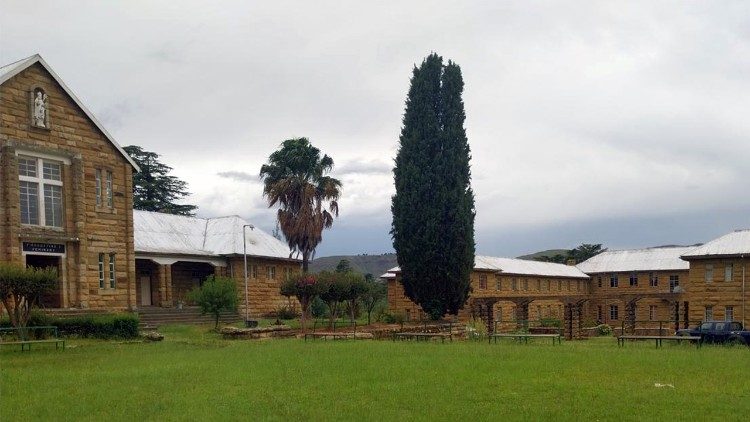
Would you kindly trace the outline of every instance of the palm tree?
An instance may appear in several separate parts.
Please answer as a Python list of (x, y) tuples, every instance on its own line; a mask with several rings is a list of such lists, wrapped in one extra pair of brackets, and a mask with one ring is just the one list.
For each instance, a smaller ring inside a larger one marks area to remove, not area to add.
[(303, 271), (307, 273), (309, 260), (314, 256), (315, 249), (322, 240), (322, 230), (331, 227), (339, 212), (338, 201), (342, 184), (339, 180), (326, 175), (333, 169), (333, 159), (326, 155), (321, 156), (320, 150), (312, 145), (307, 138), (295, 138), (284, 141), (279, 149), (270, 155), (268, 162), (261, 167), (260, 176), (264, 183), (263, 195), (267, 198), (269, 207), (279, 204), (280, 208), (277, 216), (280, 228), (293, 252), (302, 255)]

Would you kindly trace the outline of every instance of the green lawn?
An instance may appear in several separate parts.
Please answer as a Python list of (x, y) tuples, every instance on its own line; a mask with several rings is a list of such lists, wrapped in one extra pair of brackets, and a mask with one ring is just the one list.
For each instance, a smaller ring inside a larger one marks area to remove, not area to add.
[[(379, 420), (512, 419), (601, 420), (685, 419), (745, 420), (750, 412), (750, 348), (666, 346), (654, 351), (652, 343), (630, 344), (619, 350), (613, 338), (564, 343), (553, 347), (546, 342), (526, 345), (462, 342), (435, 344), (381, 341), (304, 342), (296, 339), (259, 341), (225, 341), (202, 328), (176, 326), (163, 328), (166, 340), (160, 343), (128, 343), (71, 339), (65, 352), (40, 349), (22, 353), (5, 346), (0, 354), (0, 416), (3, 421), (51, 419), (126, 420), (156, 420), (356, 419)], [(655, 383), (675, 385), (657, 389)]]

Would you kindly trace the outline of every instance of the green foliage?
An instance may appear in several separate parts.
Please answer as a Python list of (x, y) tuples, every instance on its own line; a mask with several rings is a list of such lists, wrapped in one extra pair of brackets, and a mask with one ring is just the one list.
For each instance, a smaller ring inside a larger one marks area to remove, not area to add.
[(0, 262), (0, 300), (3, 304), (14, 327), (26, 327), (33, 308), (39, 305), (39, 301), (42, 295), (53, 290), (58, 281), (57, 268), (44, 268), (24, 267), (20, 265)]
[(384, 303), (387, 293), (387, 286), (383, 283), (372, 280), (366, 280), (365, 283), (366, 289), (361, 296), (360, 300), (367, 315), (367, 320), (368, 326), (371, 322), (371, 317), (373, 312), (377, 306)]
[(351, 267), (350, 261), (347, 259), (344, 259), (340, 260), (336, 267), (335, 272), (340, 273), (347, 273), (353, 271)]
[(310, 306), (310, 311), (311, 315), (315, 318), (322, 318), (328, 315), (327, 311), (328, 311), (327, 305), (325, 303), (320, 297), (316, 296), (313, 300)]
[(467, 336), (469, 340), (481, 340), (487, 337), (487, 328), (485, 323), (480, 319), (472, 319), (467, 323), (466, 330)]
[(606, 324), (601, 324), (597, 326), (596, 325), (597, 333), (598, 335), (603, 336), (608, 336), (612, 335), (613, 331), (612, 327), (610, 325)]
[(547, 318), (541, 318), (540, 323), (541, 327), (551, 327), (558, 328), (562, 327), (562, 322), (560, 319), (556, 318), (549, 317)]
[(237, 311), (238, 296), (235, 283), (231, 278), (219, 277), (212, 275), (206, 279), (201, 287), (197, 287), (188, 294), (188, 298), (199, 306), (203, 314), (211, 314), (215, 319), (215, 329), (218, 329), (219, 319), (222, 312)]
[(143, 150), (140, 146), (130, 145), (123, 148), (138, 165), (142, 171), (133, 174), (133, 182), (134, 198), (133, 207), (138, 210), (153, 211), (172, 214), (192, 216), (198, 207), (194, 205), (182, 205), (175, 202), (189, 195), (186, 182), (168, 174), (173, 169), (158, 160), (159, 154)]
[(280, 292), (284, 296), (297, 298), (301, 308), (300, 320), (303, 332), (306, 330), (306, 319), (310, 305), (315, 298), (319, 297), (325, 286), (320, 282), (316, 276), (304, 273), (295, 277), (288, 279), (281, 283)]
[(276, 318), (282, 320), (290, 320), (295, 319), (299, 317), (299, 313), (293, 307), (289, 306), (280, 306), (275, 313)]
[(546, 262), (553, 262), (565, 264), (569, 263), (571, 261), (576, 263), (580, 263), (607, 250), (606, 248), (602, 249), (602, 244), (582, 244), (575, 248), (567, 251), (563, 254), (556, 254), (552, 256), (543, 255), (532, 258), (535, 260)]
[(470, 293), (470, 276), (474, 263), (474, 196), (470, 184), (470, 150), (464, 127), (465, 114), (462, 98), (463, 82), (459, 66), (450, 61), (445, 66), (441, 57), (431, 53), (420, 66), (414, 68), (404, 116), (399, 148), (394, 171), (396, 193), (392, 199), (393, 222), (391, 232), (401, 271), (405, 294), (435, 320), (448, 313), (455, 315), (464, 305)]
[(322, 231), (332, 226), (334, 218), (339, 215), (338, 201), (342, 184), (339, 180), (326, 175), (333, 169), (333, 159), (326, 155), (321, 156), (320, 150), (312, 145), (307, 138), (296, 138), (284, 141), (279, 149), (271, 154), (267, 163), (260, 168), (260, 176), (264, 184), (263, 195), (267, 198), (269, 207), (280, 205), (277, 216), (280, 228), (289, 246), (293, 251), (301, 253), (303, 262), (303, 273), (308, 271), (309, 261), (319, 243), (322, 241)]
[(338, 316), (340, 306), (342, 301), (346, 300), (349, 294), (349, 284), (347, 279), (344, 274), (340, 273), (325, 271), (318, 273), (317, 278), (321, 285), (320, 296), (321, 300), (325, 303), (328, 308), (328, 314), (331, 325)]
[[(56, 326), (61, 336), (83, 338), (116, 339), (132, 339), (139, 337), (139, 317), (134, 314), (88, 315), (69, 317), (54, 317), (38, 312), (34, 312), (29, 320), (29, 327), (36, 326)], [(6, 327), (11, 326), (10, 319), (0, 319), (0, 327)]]

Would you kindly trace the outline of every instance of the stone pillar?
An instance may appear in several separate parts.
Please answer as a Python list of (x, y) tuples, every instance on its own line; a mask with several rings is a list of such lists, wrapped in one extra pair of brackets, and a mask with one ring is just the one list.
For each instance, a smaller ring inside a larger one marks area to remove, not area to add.
[(685, 301), (684, 303), (683, 301), (683, 328), (687, 329), (688, 327), (689, 329), (689, 302)]
[(581, 318), (583, 311), (583, 302), (578, 303), (565, 303), (564, 308), (564, 336), (569, 340), (581, 338), (581, 325), (582, 323)]
[[(626, 302), (625, 328), (630, 334), (634, 334), (635, 330), (636, 322), (636, 305), (637, 299), (632, 299)], [(624, 332), (621, 334), (625, 334)]]
[(174, 302), (172, 286), (172, 265), (164, 265), (165, 279), (166, 295), (165, 295), (167, 303), (166, 307), (170, 307), (174, 306)]
[(516, 320), (517, 328), (528, 328), (528, 311), (529, 305), (531, 301), (527, 300), (523, 300), (516, 302)]
[(673, 305), (674, 307), (674, 327), (675, 331), (679, 330), (680, 326), (679, 322), (680, 320), (680, 303), (679, 301), (675, 301)]
[(85, 206), (86, 202), (85, 193), (85, 174), (82, 160), (80, 156), (76, 156), (71, 161), (71, 173), (73, 198), (72, 202), (73, 210), (73, 217), (75, 229), (75, 235), (79, 240), (77, 254), (76, 270), (77, 294), (76, 301), (81, 308), (87, 308), (89, 305), (89, 297), (90, 293), (88, 265), (89, 261), (88, 240), (85, 235), (86, 231), (86, 213)]
[(159, 307), (168, 307), (167, 295), (166, 266), (160, 264), (156, 264), (156, 278), (158, 282), (159, 302)]

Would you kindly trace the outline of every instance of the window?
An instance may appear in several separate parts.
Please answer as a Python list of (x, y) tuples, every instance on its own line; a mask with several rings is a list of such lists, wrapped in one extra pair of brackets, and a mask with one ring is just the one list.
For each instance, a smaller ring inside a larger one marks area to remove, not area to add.
[(502, 289), (501, 279), (498, 278), (497, 280), (496, 278), (495, 289), (498, 290), (498, 291)]
[(649, 305), (649, 320), (652, 321), (656, 320), (657, 306), (655, 305)]
[(479, 277), (479, 288), (482, 289), (487, 289), (487, 275), (485, 274), (480, 274)]
[(610, 319), (613, 320), (618, 320), (619, 318), (619, 310), (617, 305), (610, 305)]
[(709, 283), (713, 282), (713, 265), (708, 263), (705, 267), (705, 283)]
[(497, 309), (497, 316), (496, 321), (502, 321), (503, 314), (503, 310), (502, 306), (499, 306)]
[(725, 270), (724, 281), (729, 282), (731, 282), (733, 277), (733, 264), (726, 264), (725, 266)]
[(272, 280), (276, 278), (276, 267), (274, 266), (267, 266), (267, 279)]
[(115, 262), (115, 254), (110, 252), (109, 257), (109, 287), (113, 289), (115, 288), (116, 279)]
[(410, 309), (406, 309), (405, 312), (405, 320), (407, 321), (411, 321), (411, 311)]
[(517, 290), (517, 282), (516, 278), (512, 278), (511, 280), (512, 290), (515, 291)]
[(567, 291), (571, 291), (571, 282), (569, 279), (566, 283), (566, 289)]
[(550, 291), (550, 286), (551, 282), (550, 280), (546, 280), (545, 285), (546, 291)]
[(629, 283), (631, 287), (637, 287), (638, 285), (638, 278), (637, 273), (631, 273), (629, 279)]
[(670, 292), (672, 292), (676, 289), (675, 288), (679, 286), (679, 276), (677, 275), (670, 275), (669, 278), (670, 288)]
[(526, 280), (525, 278), (523, 281), (523, 290), (526, 291), (527, 291), (529, 287), (528, 282), (527, 278)]
[(102, 205), (102, 172), (100, 169), (96, 169), (95, 172), (95, 178), (96, 200), (96, 205), (97, 207)]
[(251, 271), (251, 278), (256, 279), (258, 278), (258, 267), (257, 265), (253, 265), (250, 267)]
[(617, 286), (618, 288), (618, 277), (616, 274), (612, 274), (610, 277), (610, 287), (616, 288)]
[(602, 278), (603, 277), (599, 276), (597, 278), (597, 284), (600, 289), (602, 286)]
[(713, 306), (708, 305), (708, 306), (705, 307), (705, 318), (703, 318), (707, 321), (710, 321), (714, 319), (713, 312)]
[(600, 304), (597, 308), (597, 318), (600, 322), (604, 320), (603, 311), (603, 309), (601, 305)]
[(649, 273), (649, 284), (651, 287), (655, 287), (658, 286), (658, 275), (652, 272), (653, 273)]
[(541, 284), (541, 280), (539, 279), (537, 279), (537, 291), (541, 291), (542, 289)]
[(285, 276), (285, 280), (287, 280), (291, 279), (292, 275), (292, 272), (290, 267), (286, 267), (284, 268)]
[(106, 189), (105, 189), (107, 201), (107, 206), (110, 208), (114, 207), (113, 206), (113, 176), (111, 171), (107, 171), (106, 174)]
[(98, 266), (99, 284), (99, 288), (102, 289), (105, 287), (104, 260), (104, 254), (99, 252), (98, 257)]
[(562, 281), (560, 280), (558, 280), (558, 286), (557, 290), (560, 291), (562, 291)]
[(734, 318), (733, 310), (733, 306), (726, 306), (725, 309), (725, 321), (732, 321)]
[(52, 227), (62, 227), (63, 223), (62, 163), (60, 162), (35, 157), (19, 156), (18, 160), (19, 174), (19, 184), (21, 219), (22, 224), (47, 226)]

